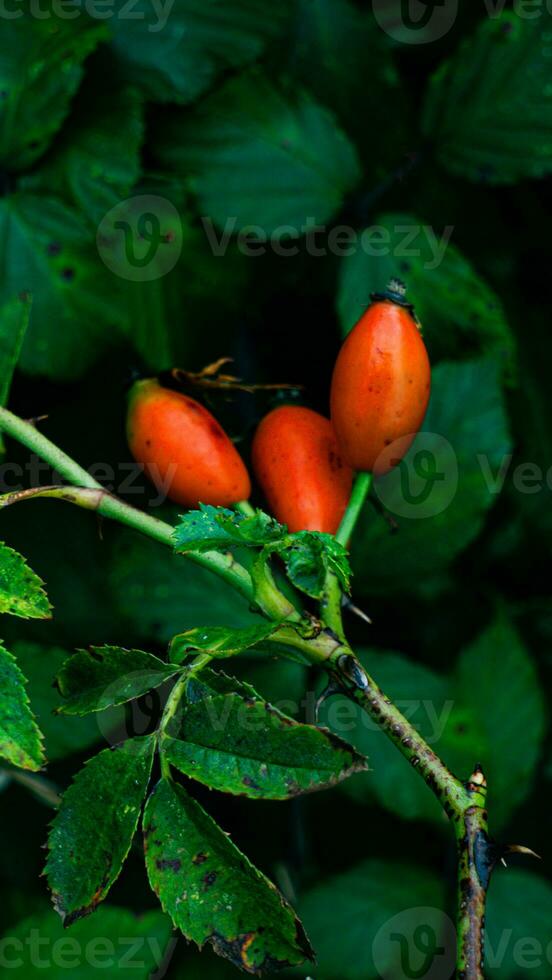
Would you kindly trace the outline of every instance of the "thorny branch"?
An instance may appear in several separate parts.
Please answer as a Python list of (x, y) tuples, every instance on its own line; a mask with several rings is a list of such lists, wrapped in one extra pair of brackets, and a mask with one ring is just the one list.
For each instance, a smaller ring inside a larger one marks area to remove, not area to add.
[[(295, 629), (285, 630), (285, 643), (302, 655), (307, 663), (325, 667), (331, 682), (326, 695), (339, 692), (356, 702), (374, 721), (415, 769), (435, 795), (454, 826), (458, 858), (457, 954), (456, 980), (483, 980), (485, 905), (490, 876), (498, 858), (509, 850), (534, 853), (523, 847), (499, 848), (488, 835), (485, 776), (478, 765), (466, 784), (454, 776), (411, 724), (366, 672), (345, 640), (339, 605), (331, 603), (330, 626), (324, 616), (319, 629), (310, 637)], [(37, 496), (58, 498), (98, 512), (129, 526), (171, 547), (173, 527), (128, 505), (107, 492), (83, 469), (29, 423), (0, 407), (0, 429), (38, 454), (74, 486), (54, 486), (7, 494), (0, 499), (0, 507)], [(209, 551), (205, 554), (185, 556), (209, 569), (258, 606), (266, 616), (296, 622), (302, 617), (278, 589), (268, 569), (261, 582), (254, 582), (249, 573), (230, 556)], [(281, 631), (277, 640), (283, 643)]]

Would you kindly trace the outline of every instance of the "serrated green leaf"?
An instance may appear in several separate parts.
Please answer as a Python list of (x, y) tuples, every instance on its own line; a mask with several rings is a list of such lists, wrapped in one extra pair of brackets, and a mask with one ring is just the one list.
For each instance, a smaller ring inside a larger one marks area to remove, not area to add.
[(0, 113), (0, 162), (3, 170), (25, 170), (44, 153), (68, 112), (70, 101), (79, 85), (83, 74), (82, 63), (100, 41), (108, 37), (106, 25), (92, 22), (82, 11), (76, 19), (66, 19), (49, 15), (38, 18), (29, 15), (3, 19), (2, 48), (0, 59), (0, 88), (2, 92), (2, 103)]
[(326, 730), (297, 722), (266, 702), (249, 686), (245, 687), (230, 679), (208, 672), (188, 685), (188, 700), (180, 706), (177, 723), (162, 743), (163, 754), (179, 771), (217, 790), (258, 799), (287, 799), (306, 793), (327, 788), (367, 768), (367, 761), (346, 743)]
[(106, 646), (79, 651), (66, 660), (56, 678), (57, 687), (64, 701), (57, 709), (58, 714), (81, 715), (102, 710), (113, 705), (119, 705), (138, 697), (161, 685), (179, 669), (164, 662), (152, 654), (138, 650), (129, 650), (118, 647)]
[(210, 550), (223, 550), (235, 547), (247, 547), (260, 548), (278, 541), (286, 534), (286, 529), (271, 517), (258, 509), (253, 516), (245, 516), (222, 507), (216, 507), (200, 504), (200, 508), (189, 512), (182, 516), (173, 536), (176, 552), (183, 554), (190, 552), (202, 552)]
[(491, 18), (484, 18), (475, 35), (465, 40), (455, 55), (438, 69), (433, 78), (427, 94), (423, 118), (423, 132), (433, 140), (438, 158), (448, 170), (472, 180), (495, 184), (510, 184), (527, 177), (540, 178), (552, 171), (552, 89), (550, 85), (550, 28), (548, 15), (541, 11), (541, 15), (524, 17), (510, 11)]
[(163, 908), (186, 937), (200, 945), (210, 942), (215, 952), (227, 958), (239, 968), (253, 974), (259, 974), (265, 969), (275, 969), (299, 964), (312, 957), (312, 951), (300, 923), (287, 903), (271, 883), (253, 866), (195, 800), (191, 799), (180, 786), (162, 780), (153, 791), (146, 805), (143, 824), (146, 865), (151, 886), (160, 899)]
[(485, 964), (489, 976), (501, 980), (518, 980), (523, 975), (529, 975), (537, 980), (547, 980), (550, 976), (550, 922), (552, 918), (552, 887), (549, 881), (534, 873), (518, 868), (503, 869), (499, 865), (492, 879), (488, 897), (485, 925)]
[(29, 700), (26, 689), (26, 679), (18, 666), (15, 657), (0, 644), (0, 756), (16, 766), (33, 771), (41, 769), (45, 762), (42, 736), (30, 707)]
[(381, 292), (392, 278), (399, 278), (407, 283), (409, 301), (413, 303), (422, 325), (431, 360), (446, 358), (469, 359), (479, 355), (490, 355), (502, 364), (507, 377), (516, 377), (516, 344), (500, 300), (463, 255), (450, 241), (451, 228), (444, 229), (442, 235), (414, 215), (390, 213), (375, 216), (372, 227), (377, 234), (372, 252), (360, 247), (342, 261), (337, 305), (344, 334), (352, 328), (369, 305), (371, 293)]
[(60, 808), (52, 823), (48, 841), (49, 852), (45, 870), (55, 908), (66, 925), (92, 912), (105, 897), (120, 872), (132, 843), (150, 776), (155, 746), (155, 736), (131, 739), (113, 748), (106, 748), (87, 762), (64, 794)]
[(51, 608), (43, 587), (41, 579), (31, 570), (22, 556), (6, 545), (0, 542), (0, 613), (6, 613), (23, 618), (47, 619), (51, 617)]
[[(94, 916), (74, 923), (68, 935), (59, 917), (51, 910), (38, 911), (10, 926), (0, 943), (0, 947), (15, 954), (4, 958), (14, 978), (31, 977), (38, 972), (43, 980), (60, 980), (71, 971), (78, 972), (79, 980), (97, 980), (99, 972), (129, 970), (133, 980), (150, 980), (159, 969), (169, 945), (172, 929), (169, 918), (157, 910), (137, 915), (125, 908), (110, 905), (99, 908)], [(31, 937), (36, 937), (44, 953), (37, 962), (36, 949)]]
[(451, 920), (441, 911), (444, 901), (444, 888), (439, 877), (425, 868), (402, 862), (367, 860), (340, 874), (327, 879), (304, 895), (300, 903), (300, 911), (313, 942), (317, 957), (316, 977), (325, 980), (373, 980), (377, 978), (406, 976), (422, 970), (427, 973), (428, 948), (417, 942), (419, 933), (434, 938), (441, 950), (437, 962), (442, 976), (450, 976), (454, 973), (455, 953), (455, 932)]
[(107, 212), (130, 194), (131, 189), (140, 176), (140, 150), (144, 134), (143, 105), (138, 93), (131, 89), (114, 89), (107, 94), (99, 91), (95, 83), (78, 96), (68, 130), (64, 131), (38, 169), (31, 176), (20, 182), (22, 188), (56, 197), (81, 211), (92, 224), (95, 232), (101, 220)]
[(28, 691), (32, 707), (44, 736), (46, 753), (49, 763), (83, 751), (98, 743), (102, 736), (110, 733), (114, 730), (119, 719), (110, 713), (79, 718), (74, 716), (71, 720), (55, 713), (59, 705), (59, 695), (54, 684), (55, 676), (62, 668), (69, 655), (68, 650), (58, 647), (25, 642), (13, 644), (13, 650), (19, 664), (28, 681)]
[(271, 636), (279, 629), (281, 624), (267, 623), (259, 626), (237, 629), (226, 627), (196, 627), (174, 637), (170, 647), (170, 658), (173, 663), (182, 663), (186, 658), (189, 651), (198, 650), (203, 650), (218, 658), (231, 657), (262, 642)]
[[(113, 49), (118, 61), (118, 67), (125, 77), (142, 88), (150, 100), (188, 103), (208, 89), (223, 71), (253, 62), (260, 56), (267, 42), (283, 33), (287, 25), (291, 7), (289, 0), (283, 0), (276, 7), (268, 0), (228, 0), (223, 5), (217, 0), (205, 0), (200, 4), (192, 0), (178, 0), (170, 6), (162, 5), (156, 10), (148, 0), (139, 0), (133, 7), (133, 20), (116, 15), (110, 23), (113, 31)], [(126, 0), (118, 0), (120, 6)]]
[(398, 530), (394, 534), (382, 518), (369, 511), (362, 515), (352, 546), (352, 565), (357, 589), (370, 592), (415, 591), (422, 588), (428, 577), (444, 569), (480, 532), (487, 512), (498, 498), (504, 477), (501, 470), (511, 450), (511, 441), (497, 365), (486, 360), (462, 363), (443, 363), (434, 370), (430, 405), (422, 431), (403, 461), (390, 474), (375, 481), (374, 490), (383, 506), (397, 522)]
[(332, 535), (320, 532), (302, 531), (289, 536), (282, 550), (278, 549), (285, 562), (289, 577), (297, 588), (314, 598), (321, 598), (328, 573), (334, 573), (344, 591), (349, 592), (351, 572), (346, 549)]
[(20, 367), (31, 374), (41, 374), (61, 380), (73, 380), (98, 358), (102, 352), (113, 343), (113, 334), (126, 315), (120, 301), (118, 281), (103, 265), (95, 248), (94, 234), (83, 218), (76, 212), (54, 198), (19, 192), (0, 200), (0, 259), (3, 270), (0, 303), (23, 291), (33, 294), (33, 316), (22, 348)]
[(319, 224), (326, 222), (339, 210), (347, 193), (353, 188), (360, 176), (360, 168), (355, 148), (337, 126), (332, 114), (303, 92), (281, 94), (259, 72), (232, 80), (204, 101), (192, 114), (178, 115), (164, 125), (158, 141), (159, 160), (172, 171), (190, 175), (192, 187), (198, 198), (200, 211), (222, 230), (237, 231), (252, 225), (269, 234), (282, 225), (289, 226), (297, 237), (304, 233), (308, 222)]

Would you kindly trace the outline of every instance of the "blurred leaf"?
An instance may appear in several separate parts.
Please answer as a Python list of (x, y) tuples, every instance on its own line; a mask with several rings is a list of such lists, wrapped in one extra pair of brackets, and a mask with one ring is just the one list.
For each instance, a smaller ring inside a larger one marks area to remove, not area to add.
[(486, 966), (489, 977), (505, 980), (517, 980), (522, 975), (529, 975), (537, 980), (547, 980), (550, 976), (550, 922), (552, 918), (552, 886), (548, 881), (536, 874), (516, 868), (510, 868), (506, 871), (499, 867), (491, 880), (486, 919)]
[(187, 690), (189, 700), (181, 706), (177, 716), (178, 722), (171, 731), (172, 737), (163, 739), (162, 749), (167, 758), (179, 771), (217, 790), (258, 799), (288, 799), (305, 793), (327, 788), (366, 768), (366, 761), (348, 745), (326, 730), (294, 721), (263, 700), (248, 684), (245, 689), (236, 681), (208, 672), (190, 683)]
[[(31, 297), (24, 293), (16, 299), (6, 302), (0, 310), (0, 407), (7, 404), (13, 373), (18, 361), (24, 337), (28, 326), (32, 303)], [(0, 450), (2, 442), (2, 438), (0, 433)]]
[(150, 100), (188, 103), (206, 91), (223, 71), (253, 62), (261, 55), (267, 42), (279, 36), (287, 25), (290, 12), (290, 0), (284, 0), (275, 7), (269, 0), (204, 0), (199, 4), (194, 0), (176, 0), (172, 5), (167, 3), (154, 6), (147, 0), (140, 0), (133, 5), (132, 18), (123, 14), (124, 0), (117, 0), (121, 9), (110, 22), (113, 34), (113, 49), (124, 77), (141, 87)]
[(280, 628), (280, 624), (266, 623), (260, 626), (237, 629), (220, 626), (206, 627), (196, 627), (174, 637), (171, 643), (170, 652), (170, 658), (173, 663), (182, 663), (190, 651), (197, 650), (207, 651), (214, 657), (222, 658), (234, 656), (252, 647), (273, 635)]
[(424, 133), (433, 139), (439, 160), (453, 173), (490, 184), (509, 184), (528, 177), (540, 178), (552, 171), (552, 86), (549, 81), (552, 37), (548, 17), (542, 12), (524, 17), (510, 11), (484, 19), (474, 37), (466, 39), (452, 58), (439, 68), (432, 80), (427, 94), (423, 122)]
[[(230, 235), (250, 225), (268, 236), (281, 225), (293, 226), (285, 231), (297, 237), (303, 233), (308, 220), (316, 225), (328, 221), (339, 209), (361, 174), (355, 148), (337, 126), (330, 112), (312, 100), (306, 93), (296, 92), (292, 97), (279, 91), (260, 73), (253, 72), (231, 81), (201, 103), (193, 113), (176, 114), (164, 124), (158, 140), (158, 155), (161, 162), (181, 175), (190, 175), (192, 189), (197, 193), (200, 214)], [(219, 245), (223, 239), (212, 228), (210, 233)]]
[(143, 641), (168, 642), (174, 635), (194, 626), (200, 621), (209, 626), (216, 626), (222, 622), (231, 627), (245, 627), (259, 624), (259, 617), (250, 612), (248, 605), (233, 589), (213, 577), (211, 573), (160, 547), (157, 543), (130, 533), (122, 533), (112, 558), (109, 580), (112, 596), (120, 615), (125, 618), (134, 636), (142, 636)]
[(155, 746), (155, 736), (131, 739), (113, 748), (104, 749), (85, 764), (63, 795), (60, 808), (52, 822), (48, 842), (48, 857), (45, 870), (54, 906), (66, 925), (92, 912), (104, 898), (119, 875), (132, 843), (150, 776)]
[(423, 429), (405, 458), (391, 473), (375, 482), (375, 492), (384, 507), (398, 522), (398, 530), (394, 534), (383, 519), (366, 507), (352, 549), (355, 588), (363, 591), (383, 593), (417, 591), (429, 577), (443, 570), (480, 532), (487, 511), (497, 499), (504, 477), (501, 468), (507, 460), (511, 445), (497, 366), (486, 360), (458, 364), (444, 363), (434, 369), (430, 404)]
[(94, 745), (101, 738), (102, 732), (110, 730), (112, 718), (108, 715), (69, 720), (53, 713), (59, 706), (59, 695), (54, 685), (55, 676), (67, 659), (68, 653), (65, 649), (31, 643), (16, 643), (14, 649), (18, 662), (27, 678), (30, 701), (44, 735), (47, 759), (51, 762), (65, 757)]
[(383, 214), (377, 216), (372, 224), (373, 236), (369, 250), (361, 246), (342, 261), (338, 308), (344, 333), (353, 327), (370, 303), (370, 294), (382, 291), (391, 279), (398, 278), (406, 281), (409, 301), (413, 303), (421, 323), (432, 361), (444, 358), (468, 359), (478, 355), (491, 355), (502, 365), (508, 377), (516, 374), (516, 345), (501, 303), (497, 296), (477, 274), (468, 260), (449, 242), (453, 227), (445, 228), (441, 238), (431, 226), (408, 214)]
[(45, 758), (41, 733), (31, 710), (26, 690), (26, 679), (17, 664), (16, 660), (10, 652), (0, 645), (0, 688), (2, 692), (0, 702), (0, 756), (16, 766), (33, 771), (40, 770), (44, 764)]
[(81, 715), (102, 710), (110, 706), (119, 705), (136, 698), (161, 685), (177, 672), (177, 668), (146, 652), (107, 646), (79, 651), (66, 660), (56, 678), (56, 685), (64, 701), (56, 710), (58, 714)]
[(477, 761), (481, 763), (487, 776), (489, 805), (493, 810), (493, 824), (503, 824), (515, 808), (526, 798), (532, 787), (533, 779), (546, 727), (545, 705), (535, 664), (520, 638), (505, 617), (501, 616), (462, 654), (457, 671), (457, 697), (461, 702), (469, 705), (477, 716), (482, 736)]
[(83, 73), (82, 63), (99, 42), (109, 36), (104, 24), (95, 24), (82, 13), (75, 19), (67, 19), (42, 12), (41, 18), (20, 12), (3, 18), (2, 49), (0, 60), (0, 95), (2, 103), (0, 114), (0, 163), (5, 171), (22, 170), (30, 166), (44, 153), (68, 112), (70, 102), (80, 83)]
[(0, 613), (6, 613), (23, 618), (49, 619), (51, 615), (51, 607), (43, 587), (43, 583), (27, 564), (25, 559), (17, 552), (0, 542)]
[[(301, 963), (313, 953), (294, 912), (270, 882), (253, 866), (195, 800), (191, 799), (180, 786), (161, 780), (146, 804), (143, 824), (147, 867), (150, 883), (162, 905), (187, 938), (201, 946), (209, 941), (216, 952), (247, 972), (258, 973), (267, 968), (272, 970)], [(188, 900), (181, 901), (184, 893)]]
[[(51, 910), (38, 913), (11, 926), (5, 937), (6, 947), (17, 955), (10, 956), (10, 976), (28, 978), (38, 973), (45, 980), (65, 980), (70, 969), (78, 973), (79, 980), (97, 980), (98, 972), (107, 969), (116, 972), (131, 968), (133, 980), (149, 980), (159, 968), (170, 940), (172, 929), (170, 920), (159, 911), (151, 911), (139, 916), (122, 907), (104, 906), (92, 917), (79, 920), (73, 924), (70, 933), (66, 932), (58, 915)], [(31, 938), (36, 936), (37, 944), (46, 945), (52, 954), (40, 957), (37, 966), (36, 946)]]
[(90, 366), (111, 343), (114, 331), (123, 316), (113, 275), (104, 268), (94, 250), (93, 235), (80, 215), (55, 199), (21, 192), (0, 200), (0, 255), (3, 271), (0, 301), (5, 301), (14, 295), (29, 291), (33, 296), (33, 316), (23, 347), (20, 365), (24, 371), (63, 380), (73, 379)]
[[(322, 980), (364, 980), (413, 974), (414, 970), (405, 971), (405, 951), (412, 956), (412, 968), (420, 969), (420, 951), (414, 939), (416, 929), (422, 927), (441, 942), (446, 938), (446, 962), (441, 960), (442, 976), (450, 975), (446, 966), (452, 953), (451, 971), (454, 966), (454, 953), (446, 915), (437, 911), (444, 903), (443, 885), (438, 877), (424, 868), (402, 863), (367, 860), (342, 874), (329, 878), (306, 894), (300, 902), (300, 911), (313, 942), (317, 957), (316, 978)], [(450, 922), (453, 940), (454, 930)]]
[[(399, 119), (400, 108), (407, 102), (405, 89), (401, 91), (391, 49), (369, 11), (357, 9), (349, 0), (297, 0), (293, 33), (287, 36), (282, 51), (282, 60), (293, 80), (305, 86), (319, 100), (337, 113), (347, 130), (372, 149), (370, 162), (375, 169), (387, 175), (386, 162), (389, 157), (396, 164), (399, 143), (406, 138)], [(373, 154), (373, 132), (387, 123), (391, 114), (394, 120), (394, 128), (386, 130), (386, 138), (378, 148), (378, 154)]]
[(98, 91), (96, 85), (91, 85), (77, 99), (69, 126), (61, 135), (37, 171), (20, 183), (20, 187), (54, 196), (81, 210), (95, 229), (106, 213), (128, 195), (140, 174), (140, 150), (144, 133), (142, 101), (134, 90), (126, 89), (111, 90), (108, 94)]

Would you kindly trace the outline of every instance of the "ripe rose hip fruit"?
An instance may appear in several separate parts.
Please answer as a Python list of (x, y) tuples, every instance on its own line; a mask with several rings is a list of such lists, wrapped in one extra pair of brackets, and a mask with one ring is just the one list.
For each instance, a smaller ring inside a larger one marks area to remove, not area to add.
[(403, 284), (391, 282), (385, 294), (372, 296), (373, 302), (345, 340), (335, 364), (331, 390), (331, 417), (344, 457), (354, 469), (381, 475), (392, 469), (408, 451), (423, 421), (429, 401), (431, 378), (429, 358), (411, 306), (405, 301)]
[(196, 507), (200, 503), (227, 506), (249, 497), (251, 488), (248, 472), (241, 458), (230, 439), (210, 412), (198, 402), (184, 394), (161, 387), (155, 380), (138, 381), (130, 391), (127, 421), (127, 433), (129, 448), (136, 461), (143, 465), (146, 473), (161, 492), (165, 492), (170, 499), (188, 508)]
[(273, 514), (280, 522), (287, 525), (290, 531), (311, 530), (333, 533), (337, 531), (351, 495), (353, 471), (343, 460), (330, 420), (307, 408), (289, 405), (276, 408), (261, 421), (254, 438), (252, 450), (253, 469)]

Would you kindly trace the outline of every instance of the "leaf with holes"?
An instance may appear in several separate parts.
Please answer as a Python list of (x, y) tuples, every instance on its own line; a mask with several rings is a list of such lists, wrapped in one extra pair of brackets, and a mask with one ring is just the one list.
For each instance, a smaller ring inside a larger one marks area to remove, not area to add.
[(42, 736), (30, 707), (26, 689), (26, 679), (17, 664), (16, 660), (10, 652), (0, 645), (0, 687), (2, 694), (0, 701), (0, 756), (16, 766), (33, 771), (41, 769), (45, 762)]
[(23, 557), (6, 545), (0, 542), (0, 613), (6, 613), (23, 618), (51, 619), (51, 607), (43, 587), (43, 582), (29, 567)]
[(136, 90), (120, 89), (99, 92), (95, 79), (93, 84), (88, 83), (76, 99), (70, 127), (63, 131), (50, 152), (34, 173), (20, 181), (20, 188), (56, 196), (82, 212), (93, 225), (95, 232), (104, 215), (128, 195), (140, 176), (140, 152), (144, 134), (143, 103)]
[(136, 828), (151, 772), (155, 742), (154, 735), (141, 738), (133, 738), (113, 748), (106, 748), (87, 762), (63, 796), (61, 806), (52, 823), (48, 841), (48, 857), (45, 870), (54, 906), (67, 925), (92, 912), (105, 897), (117, 877), (128, 854)]
[(143, 824), (146, 865), (151, 886), (159, 898), (162, 906), (186, 937), (201, 946), (209, 941), (216, 953), (229, 959), (235, 966), (252, 974), (298, 965), (313, 958), (311, 947), (294, 912), (269, 880), (254, 867), (196, 801), (190, 798), (180, 786), (161, 780), (146, 803)]
[(33, 313), (23, 345), (19, 363), (22, 370), (62, 380), (73, 380), (100, 356), (114, 341), (117, 329), (125, 320), (127, 312), (123, 304), (120, 283), (104, 266), (96, 250), (95, 231), (80, 213), (52, 197), (21, 191), (0, 199), (0, 256), (3, 272), (0, 288), (0, 304), (25, 291), (33, 295)]
[(112, 705), (119, 705), (138, 697), (161, 685), (178, 671), (178, 667), (166, 663), (150, 653), (138, 650), (128, 650), (118, 647), (105, 646), (79, 651), (66, 660), (56, 678), (57, 688), (65, 700), (56, 713), (72, 715), (81, 715), (102, 710)]
[(287, 799), (306, 793), (327, 788), (367, 768), (367, 761), (350, 746), (327, 730), (295, 721), (266, 702), (249, 686), (209, 671), (190, 682), (187, 688), (187, 701), (181, 705), (170, 737), (164, 737), (162, 745), (163, 754), (179, 771), (219, 791), (261, 799)]

